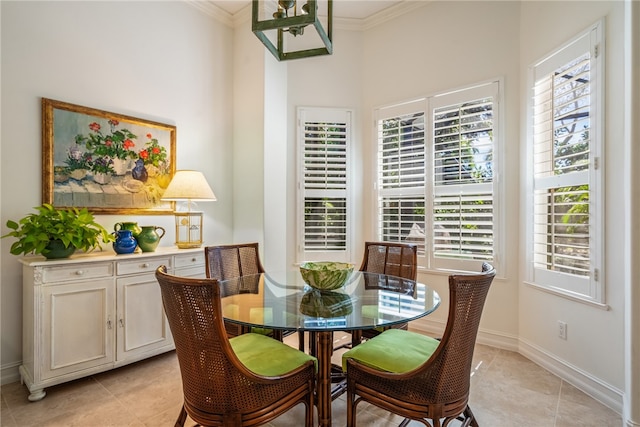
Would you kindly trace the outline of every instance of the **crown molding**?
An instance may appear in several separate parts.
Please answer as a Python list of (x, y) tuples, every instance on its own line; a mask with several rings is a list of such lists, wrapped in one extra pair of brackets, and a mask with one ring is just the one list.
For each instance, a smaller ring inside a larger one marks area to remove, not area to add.
[(223, 24), (230, 27), (234, 27), (234, 15), (227, 12), (213, 3), (207, 0), (181, 0), (189, 5), (211, 17), (212, 17)]
[[(432, 2), (434, 0), (404, 0), (386, 9), (376, 13), (364, 19), (354, 18), (345, 18), (333, 17), (334, 28), (343, 30), (358, 31), (363, 31), (368, 30), (388, 21), (396, 18), (402, 15), (407, 14)], [(210, 16), (227, 26), (233, 28), (237, 28), (242, 24), (250, 20), (251, 10), (251, 5), (250, 3), (235, 14), (230, 14), (210, 1), (206, 0), (182, 0), (193, 7)]]
[(409, 13), (426, 6), (435, 0), (403, 0), (403, 1), (370, 16), (365, 19), (361, 20), (361, 27), (359, 28), (361, 31), (368, 30), (388, 21)]

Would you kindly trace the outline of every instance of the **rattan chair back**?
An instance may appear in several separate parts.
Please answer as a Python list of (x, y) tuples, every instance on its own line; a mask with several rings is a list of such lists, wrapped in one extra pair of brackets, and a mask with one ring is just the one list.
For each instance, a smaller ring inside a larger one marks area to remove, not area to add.
[[(211, 246), (204, 247), (205, 259), (206, 277), (210, 278), (214, 278), (220, 281), (248, 275), (255, 275), (265, 272), (259, 257), (258, 243), (244, 243), (238, 244)], [(248, 331), (250, 329), (237, 324), (229, 322), (225, 322), (227, 333), (230, 337), (237, 336)], [(244, 292), (252, 292), (245, 289)], [(252, 293), (257, 293), (257, 289)], [(240, 285), (245, 282), (239, 282)], [(223, 298), (225, 290), (223, 289)]]
[[(450, 301), (448, 318), (444, 334), (438, 347), (428, 360), (415, 370), (400, 374), (389, 374), (364, 366), (352, 360), (347, 361), (347, 374), (348, 388), (347, 392), (348, 426), (355, 426), (355, 406), (360, 401), (365, 400), (408, 419), (431, 419), (434, 427), (439, 427), (443, 418), (445, 427), (453, 419), (459, 416), (467, 420), (465, 425), (478, 426), (468, 405), (472, 359), (482, 312), (489, 289), (496, 272), (490, 264), (484, 262), (482, 273), (477, 275), (450, 275), (449, 280), (449, 289)], [(357, 394), (359, 398), (354, 400)]]
[[(395, 276), (416, 281), (417, 279), (417, 244), (397, 242), (365, 242), (365, 249), (360, 271), (376, 273)], [(372, 329), (353, 332), (351, 346), (357, 345), (363, 337), (368, 339), (378, 335), (384, 330), (389, 329), (389, 327), (384, 328)], [(391, 327), (392, 328), (408, 330), (408, 323), (405, 322)]]
[(256, 375), (242, 364), (233, 351), (224, 327), (219, 284), (216, 279), (200, 279), (174, 276), (166, 273), (166, 266), (160, 266), (155, 273), (160, 286), (164, 308), (174, 340), (183, 383), (184, 404), (175, 426), (183, 426), (187, 415), (194, 421), (203, 426), (230, 426), (263, 425), (300, 403), (306, 404), (306, 426), (312, 426), (313, 394), (315, 369), (312, 361), (287, 374), (277, 377), (267, 377)]
[(365, 242), (365, 249), (360, 271), (391, 275), (408, 279), (415, 281), (417, 278), (417, 245), (408, 243), (396, 242)]
[(259, 274), (265, 271), (260, 260), (258, 248), (258, 243), (243, 243), (241, 244), (210, 246), (204, 247), (205, 255), (205, 261), (207, 277), (223, 280), (249, 275)]

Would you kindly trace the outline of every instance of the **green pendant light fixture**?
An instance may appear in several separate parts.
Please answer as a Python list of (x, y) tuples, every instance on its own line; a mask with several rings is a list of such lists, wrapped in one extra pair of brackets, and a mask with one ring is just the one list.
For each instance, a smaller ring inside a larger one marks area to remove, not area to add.
[[(252, 0), (252, 31), (279, 61), (303, 58), (322, 55), (329, 55), (333, 53), (332, 36), (332, 26), (333, 0), (326, 0), (327, 14), (326, 31), (323, 26), (318, 13), (318, 0), (299, 1), (295, 0)], [(304, 32), (307, 26), (313, 26), (315, 33)]]

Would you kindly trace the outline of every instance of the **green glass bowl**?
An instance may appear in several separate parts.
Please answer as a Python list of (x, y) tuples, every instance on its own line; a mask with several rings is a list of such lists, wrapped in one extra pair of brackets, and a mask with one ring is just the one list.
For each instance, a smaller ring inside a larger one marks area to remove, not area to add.
[(333, 262), (305, 262), (300, 267), (300, 272), (304, 281), (312, 288), (320, 290), (332, 290), (337, 289), (343, 286), (353, 270), (354, 265), (349, 263)]
[(305, 293), (302, 298), (300, 305), (300, 312), (306, 315), (314, 317), (332, 318), (345, 316), (351, 314), (353, 307), (350, 296), (339, 292), (311, 290)]

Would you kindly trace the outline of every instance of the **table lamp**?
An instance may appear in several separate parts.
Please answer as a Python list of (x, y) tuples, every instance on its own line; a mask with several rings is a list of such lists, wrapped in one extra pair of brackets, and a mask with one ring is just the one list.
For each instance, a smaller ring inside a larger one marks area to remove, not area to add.
[(192, 210), (193, 201), (213, 201), (217, 200), (215, 195), (201, 172), (192, 170), (181, 170), (176, 172), (162, 197), (162, 201), (187, 201), (187, 206), (186, 211), (181, 211), (177, 205), (174, 212), (176, 229), (176, 246), (181, 249), (190, 248), (197, 248), (201, 246), (203, 242), (203, 230), (202, 226), (203, 216), (203, 212)]

